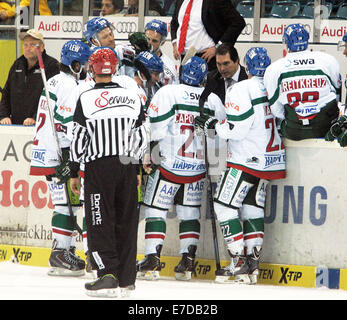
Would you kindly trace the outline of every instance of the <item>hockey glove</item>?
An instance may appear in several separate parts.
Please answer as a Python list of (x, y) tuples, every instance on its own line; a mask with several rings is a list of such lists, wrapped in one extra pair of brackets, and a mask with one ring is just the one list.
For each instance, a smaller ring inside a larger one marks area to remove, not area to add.
[(346, 125), (347, 127), (347, 116), (341, 116), (339, 119), (334, 122), (327, 133), (326, 132), (325, 139), (327, 141), (332, 141), (336, 138), (340, 136), (343, 132), (342, 127), (343, 129)]
[(67, 182), (70, 179), (69, 154), (70, 149), (68, 148), (63, 148), (62, 151), (62, 161), (59, 165), (54, 168), (55, 170), (55, 174), (56, 176), (59, 180), (58, 184), (63, 184)]
[(136, 54), (138, 54), (143, 51), (151, 51), (151, 46), (147, 39), (147, 38), (143, 32), (134, 32), (130, 34), (128, 38), (132, 46), (135, 48)]
[(338, 143), (339, 143), (341, 147), (346, 147), (347, 145), (347, 131), (346, 129), (343, 133), (338, 136)]
[(202, 130), (205, 135), (205, 136), (209, 136), (210, 131), (208, 130), (212, 130), (215, 129), (215, 126), (218, 121), (218, 120), (214, 118), (204, 114), (203, 115), (197, 116), (194, 120), (195, 128), (197, 131), (198, 132)]

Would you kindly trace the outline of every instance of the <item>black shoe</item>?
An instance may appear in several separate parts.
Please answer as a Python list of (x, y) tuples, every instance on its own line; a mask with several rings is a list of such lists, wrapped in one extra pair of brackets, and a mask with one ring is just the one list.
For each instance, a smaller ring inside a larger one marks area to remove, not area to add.
[(119, 290), (119, 282), (116, 277), (112, 274), (106, 274), (95, 281), (88, 283), (85, 284), (86, 294), (90, 296), (99, 297), (118, 297), (120, 293)]

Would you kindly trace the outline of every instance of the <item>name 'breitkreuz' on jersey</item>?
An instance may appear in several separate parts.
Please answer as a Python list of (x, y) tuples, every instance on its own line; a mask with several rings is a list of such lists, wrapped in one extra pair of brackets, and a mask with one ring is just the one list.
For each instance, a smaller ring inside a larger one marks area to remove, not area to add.
[(96, 84), (94, 88), (82, 93), (77, 103), (76, 109), (73, 120), (74, 120), (73, 138), (71, 146), (71, 152), (72, 168), (78, 170), (80, 162), (88, 163), (98, 158), (110, 156), (124, 156), (133, 158), (137, 158), (141, 157), (147, 146), (149, 129), (147, 124), (141, 124), (144, 120), (144, 113), (139, 96), (131, 90), (122, 88), (117, 84), (113, 83), (106, 84)]
[[(200, 114), (199, 103), (199, 99), (204, 88), (191, 86), (184, 84), (177, 84), (175, 85), (167, 85), (158, 90), (152, 99), (147, 112), (150, 120), (151, 128), (151, 141), (158, 141), (160, 151), (162, 158), (159, 169), (164, 177), (172, 181), (180, 183), (188, 183), (197, 181), (204, 177), (206, 169), (205, 164), (203, 140), (203, 136), (196, 134), (194, 126), (194, 118)], [(215, 117), (220, 120), (225, 118), (224, 106), (218, 96), (211, 94), (204, 106), (204, 113)]]
[(218, 135), (224, 139), (228, 139), (227, 166), (242, 170), (259, 178), (267, 180), (285, 178), (285, 150), (281, 138), (277, 132), (275, 118), (271, 112), (264, 85), (262, 79), (258, 77), (253, 77), (250, 79), (244, 80), (235, 84), (232, 88), (227, 91), (225, 104), (227, 116), (226, 120), (216, 124), (216, 130)]

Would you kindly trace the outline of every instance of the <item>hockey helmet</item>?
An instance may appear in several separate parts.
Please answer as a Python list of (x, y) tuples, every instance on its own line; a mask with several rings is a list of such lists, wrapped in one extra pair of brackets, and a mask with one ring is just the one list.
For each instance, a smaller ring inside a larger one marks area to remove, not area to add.
[(161, 34), (162, 38), (161, 37), (161, 42), (164, 42), (168, 34), (167, 25), (166, 23), (162, 21), (157, 19), (153, 19), (145, 25), (145, 31), (148, 30), (152, 30), (156, 32)]
[(309, 34), (302, 24), (298, 23), (300, 24), (291, 24), (286, 27), (283, 34), (284, 42), (288, 45), (288, 49), (293, 52), (302, 51), (306, 50), (308, 46)]
[(83, 33), (84, 38), (91, 44), (93, 44), (91, 40), (92, 39), (96, 39), (98, 33), (104, 29), (109, 27), (112, 31), (114, 30), (114, 26), (106, 19), (101, 17), (96, 17), (92, 19), (85, 23)]
[(254, 76), (263, 77), (266, 69), (271, 63), (271, 59), (269, 57), (265, 48), (259, 47), (254, 47), (250, 49), (246, 52), (245, 59), (245, 63), (247, 67), (249, 73)]
[(147, 51), (141, 51), (136, 57), (134, 61), (134, 65), (136, 69), (143, 73), (145, 75), (146, 79), (150, 79), (151, 75), (151, 73), (155, 72), (159, 73), (163, 72), (163, 63), (161, 59), (157, 55)]
[(181, 80), (186, 84), (195, 86), (200, 84), (205, 78), (207, 74), (208, 70), (208, 66), (204, 59), (201, 58), (196, 56), (194, 56), (188, 60), (182, 67), (181, 72)]
[(342, 39), (342, 41), (347, 42), (347, 33), (345, 33)]
[(89, 67), (95, 74), (100, 75), (112, 75), (115, 73), (118, 61), (117, 56), (114, 50), (108, 47), (98, 47), (91, 55), (89, 59)]
[(73, 40), (66, 42), (63, 46), (61, 52), (61, 60), (60, 60), (63, 65), (70, 66), (75, 61), (79, 62), (83, 66), (88, 60), (91, 53), (90, 48), (87, 44), (81, 41), (77, 40)]

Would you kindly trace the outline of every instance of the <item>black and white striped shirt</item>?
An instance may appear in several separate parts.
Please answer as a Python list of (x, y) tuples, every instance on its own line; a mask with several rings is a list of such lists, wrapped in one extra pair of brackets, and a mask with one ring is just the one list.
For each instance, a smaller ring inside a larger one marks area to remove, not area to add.
[(72, 176), (77, 176), (80, 162), (90, 162), (102, 157), (113, 156), (123, 156), (137, 159), (141, 158), (147, 147), (149, 140), (149, 124), (144, 121), (145, 119), (143, 110), (139, 96), (131, 90), (120, 87), (119, 84), (112, 83), (106, 83), (96, 84), (94, 88), (82, 93), (77, 103), (76, 110), (74, 116), (73, 140), (71, 146), (71, 166)]

